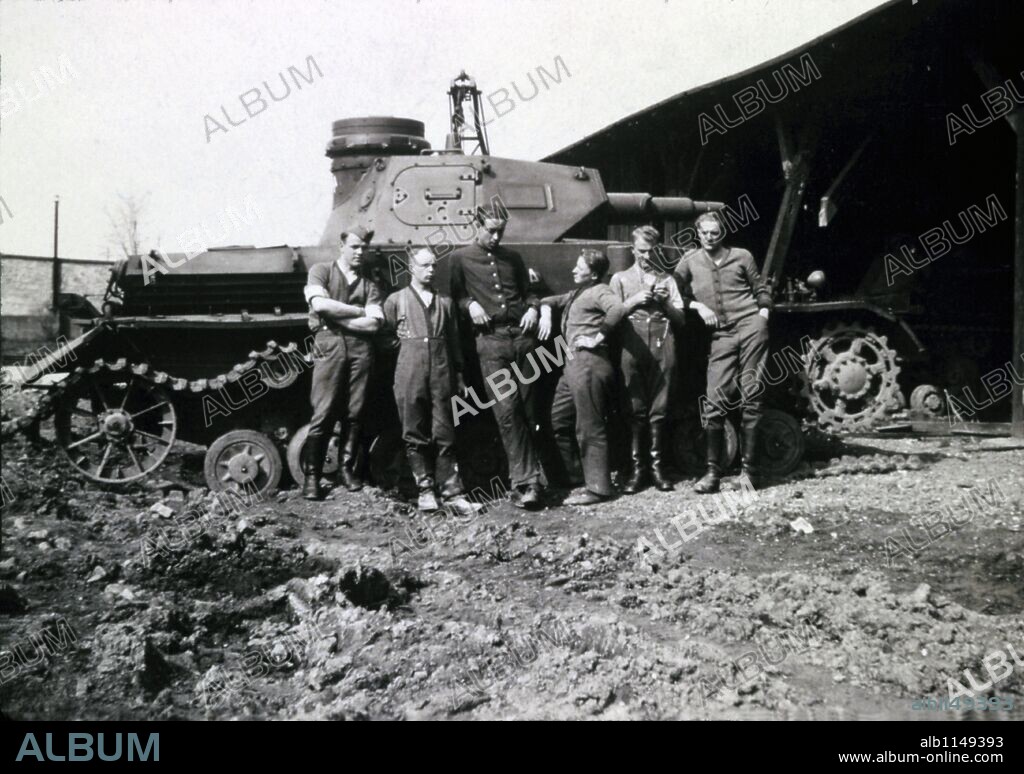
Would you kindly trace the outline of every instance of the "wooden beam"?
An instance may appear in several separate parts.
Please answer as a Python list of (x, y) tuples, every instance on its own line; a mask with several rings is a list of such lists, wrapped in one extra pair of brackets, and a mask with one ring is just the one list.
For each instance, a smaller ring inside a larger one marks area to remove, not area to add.
[(802, 151), (793, 159), (784, 161), (786, 165), (786, 185), (767, 251), (762, 274), (774, 287), (776, 278), (781, 274), (800, 212), (806, 189), (806, 185), (810, 170), (810, 153)]
[(819, 209), (819, 227), (827, 227), (838, 211), (839, 197), (836, 193), (846, 177), (856, 164), (865, 149), (873, 137), (869, 135), (860, 145), (821, 198)]
[[(1015, 246), (1014, 279), (1013, 364), (1017, 369), (1024, 365), (1024, 132), (1018, 131), (1016, 136), (1017, 140), (1015, 210)], [(1024, 387), (1015, 383), (1011, 397), (1012, 403), (1011, 430), (1013, 437), (1024, 437)]]

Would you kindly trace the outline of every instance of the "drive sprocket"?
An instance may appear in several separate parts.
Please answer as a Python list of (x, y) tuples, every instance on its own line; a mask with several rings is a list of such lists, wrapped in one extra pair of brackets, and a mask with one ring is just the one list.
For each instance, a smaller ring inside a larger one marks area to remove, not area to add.
[(885, 417), (898, 398), (899, 356), (888, 345), (888, 339), (874, 330), (856, 323), (844, 323), (826, 328), (805, 352), (802, 391), (819, 423), (828, 428), (846, 431), (867, 429)]

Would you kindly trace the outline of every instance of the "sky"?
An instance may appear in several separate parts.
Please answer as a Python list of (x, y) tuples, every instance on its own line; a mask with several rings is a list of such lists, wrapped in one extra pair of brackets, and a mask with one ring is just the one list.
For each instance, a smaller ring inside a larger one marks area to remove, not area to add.
[[(0, 252), (52, 255), (53, 200), (60, 195), (60, 254), (70, 258), (117, 258), (108, 215), (125, 195), (145, 202), (141, 231), (145, 248), (179, 252), (198, 226), (225, 236), (217, 244), (316, 245), (331, 208), (333, 181), (325, 151), (334, 119), (368, 115), (395, 115), (425, 121), (427, 140), (441, 148), (448, 128), (447, 88), (464, 68), (504, 115), (485, 109), (492, 155), (537, 160), (655, 102), (785, 53), (882, 4), (882, 0), (479, 0), (268, 1), (0, 0)], [(287, 97), (276, 102), (267, 97), (264, 81), (283, 94), (282, 74), (292, 88)], [(538, 67), (562, 79), (540, 86)], [(239, 97), (247, 91), (254, 115), (247, 116)], [(233, 222), (223, 216), (231, 208), (242, 216)], [(268, 102), (262, 113), (251, 89)]]

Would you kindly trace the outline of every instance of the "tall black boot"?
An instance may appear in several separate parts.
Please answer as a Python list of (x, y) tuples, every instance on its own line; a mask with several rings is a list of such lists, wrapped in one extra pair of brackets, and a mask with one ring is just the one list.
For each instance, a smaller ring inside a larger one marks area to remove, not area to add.
[(661, 422), (651, 427), (651, 447), (650, 452), (652, 464), (651, 466), (653, 483), (659, 491), (671, 491), (675, 488), (667, 475), (665, 468), (665, 439), (664, 426)]
[(302, 495), (306, 500), (322, 500), (324, 496), (320, 481), (322, 474), (327, 443), (327, 438), (317, 435), (307, 437), (302, 450), (302, 468), (304, 475)]
[(719, 492), (722, 472), (720, 462), (725, 441), (725, 433), (724, 426), (713, 425), (709, 424), (705, 431), (706, 439), (707, 471), (703, 477), (694, 485), (694, 491), (700, 494)]
[(407, 447), (407, 457), (418, 491), (418, 497), (417, 506), (419, 511), (430, 512), (436, 511), (440, 507), (434, 491), (435, 483), (428, 460), (422, 449)]
[(363, 487), (363, 482), (355, 470), (359, 447), (361, 428), (359, 422), (353, 421), (348, 425), (348, 431), (343, 450), (343, 454), (339, 469), (339, 473), (343, 484), (351, 491), (360, 491)]
[(649, 484), (649, 451), (646, 421), (633, 421), (631, 429), (631, 462), (632, 468), (630, 477), (625, 484), (622, 491), (627, 494), (634, 494), (643, 490)]
[(759, 461), (760, 456), (758, 447), (759, 439), (757, 420), (750, 420), (744, 419), (741, 441), (742, 447), (742, 475), (748, 478), (750, 483), (755, 489), (760, 488), (761, 483)]

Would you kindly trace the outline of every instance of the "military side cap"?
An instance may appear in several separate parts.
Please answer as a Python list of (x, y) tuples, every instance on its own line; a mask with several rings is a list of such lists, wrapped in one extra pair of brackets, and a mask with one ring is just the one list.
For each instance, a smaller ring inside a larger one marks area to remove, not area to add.
[(349, 229), (347, 229), (345, 233), (357, 236), (365, 243), (369, 243), (373, 237), (374, 233), (372, 229), (368, 229), (362, 226), (356, 226)]

